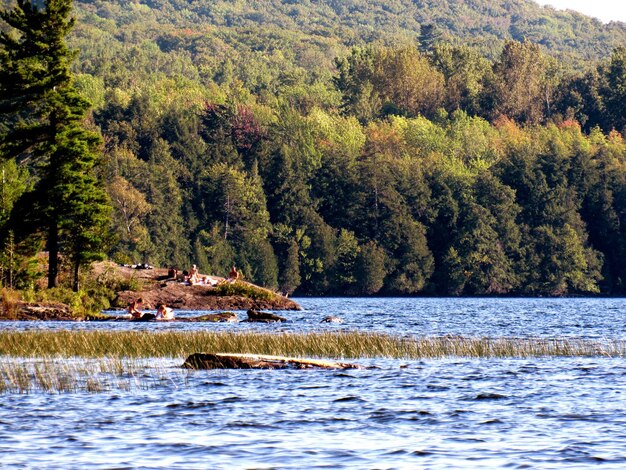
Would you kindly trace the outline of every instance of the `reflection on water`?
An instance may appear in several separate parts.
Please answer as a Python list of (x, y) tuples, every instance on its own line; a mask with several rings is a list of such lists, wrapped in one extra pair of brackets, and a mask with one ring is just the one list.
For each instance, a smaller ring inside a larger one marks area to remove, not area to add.
[[(615, 469), (626, 466), (626, 365), (622, 359), (600, 358), (464, 359), (405, 361), (378, 359), (354, 361), (379, 368), (364, 370), (334, 371), (296, 370), (272, 371), (184, 371), (172, 368), (171, 380), (162, 380), (163, 371), (181, 364), (183, 358), (149, 361), (136, 375), (152, 385), (108, 390), (100, 393), (0, 394), (0, 467), (51, 468), (427, 468), (587, 468), (598, 463)], [(618, 299), (300, 299), (306, 311), (285, 314), (292, 320), (284, 325), (246, 324), (203, 325), (179, 324), (36, 324), (46, 328), (249, 329), (307, 331), (344, 328), (421, 335), (461, 334), (466, 336), (569, 337), (626, 339), (625, 310)], [(323, 317), (331, 314), (344, 318), (344, 324), (319, 324)], [(33, 328), (34, 323), (4, 323), (1, 328)]]

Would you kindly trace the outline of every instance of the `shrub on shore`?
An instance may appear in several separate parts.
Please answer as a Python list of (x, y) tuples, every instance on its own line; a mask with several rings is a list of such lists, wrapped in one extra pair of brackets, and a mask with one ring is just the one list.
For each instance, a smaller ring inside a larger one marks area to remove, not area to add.
[(126, 290), (141, 291), (144, 287), (142, 280), (135, 277), (127, 277), (121, 276), (112, 268), (103, 263), (104, 268), (82, 274), (81, 284), (82, 288), (75, 293), (69, 286), (69, 280), (62, 279), (61, 286), (49, 289), (39, 287), (35, 284), (25, 289), (15, 289), (3, 288), (0, 292), (0, 318), (11, 320), (19, 319), (21, 306), (27, 304), (44, 306), (62, 304), (67, 306), (68, 317), (73, 318), (98, 317), (102, 311), (110, 308), (118, 292)]
[(213, 288), (207, 291), (207, 295), (222, 296), (241, 296), (255, 300), (272, 301), (277, 297), (277, 294), (270, 290), (246, 282), (238, 281), (232, 282), (222, 282)]

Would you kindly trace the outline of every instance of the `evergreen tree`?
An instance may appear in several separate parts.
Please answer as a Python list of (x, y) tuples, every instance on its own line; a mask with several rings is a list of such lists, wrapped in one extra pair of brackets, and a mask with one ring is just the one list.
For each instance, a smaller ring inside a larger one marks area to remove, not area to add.
[(299, 260), (299, 250), (298, 243), (294, 240), (292, 240), (288, 248), (280, 278), (280, 290), (286, 294), (292, 294), (299, 286), (301, 282)]
[(607, 113), (613, 128), (621, 132), (626, 132), (626, 47), (622, 46), (614, 50), (607, 72), (607, 78), (608, 86), (605, 99)]
[(387, 272), (385, 266), (387, 258), (384, 250), (373, 241), (369, 241), (362, 246), (356, 261), (355, 272), (357, 283), (357, 289), (358, 293), (368, 295), (375, 294), (381, 290), (384, 284)]
[(420, 26), (420, 34), (418, 39), (420, 52), (425, 53), (432, 52), (437, 42), (441, 37), (441, 33), (436, 29), (435, 25), (431, 24), (425, 24)]
[(0, 11), (0, 18), (11, 28), (0, 30), (0, 157), (5, 158), (34, 156), (40, 158), (45, 155), (45, 144), (55, 132), (55, 122), (52, 118), (54, 106), (51, 102), (59, 89), (67, 86), (71, 79), (69, 64), (75, 55), (65, 44), (65, 37), (74, 26), (74, 19), (69, 17), (71, 9), (71, 0), (47, 0), (42, 3), (25, 0), (18, 0), (14, 8)]
[(71, 15), (72, 0), (45, 0), (42, 6), (29, 2), (19, 0), (14, 9), (2, 12), (1, 16), (16, 32), (3, 33), (0, 37), (2, 71), (0, 85), (4, 97), (2, 120), (8, 131), (1, 136), (0, 147), (5, 156), (18, 156), (27, 152), (41, 161), (39, 173), (40, 179), (33, 190), (35, 205), (40, 215), (41, 228), (45, 231), (46, 245), (49, 253), (48, 270), (48, 288), (57, 286), (60, 247), (65, 245), (74, 265), (75, 280), (74, 285), (77, 289), (79, 267), (96, 257), (102, 242), (101, 233), (107, 217), (106, 197), (93, 176), (93, 170), (98, 161), (97, 149), (101, 141), (97, 134), (84, 128), (84, 120), (89, 104), (75, 89), (70, 71), (70, 64), (75, 55), (66, 45), (65, 38), (75, 23)]
[(74, 291), (79, 291), (79, 270), (93, 261), (104, 259), (103, 247), (107, 245), (110, 220), (110, 203), (105, 191), (94, 175), (93, 169), (101, 157), (96, 151), (100, 142), (99, 135), (84, 130), (77, 123), (67, 128), (58, 138), (57, 155), (52, 155), (52, 161), (61, 161), (60, 170), (50, 177), (56, 183), (47, 190), (48, 197), (57, 198), (58, 203), (52, 205), (53, 210), (61, 210), (59, 228), (65, 235), (65, 251), (72, 265), (73, 275), (72, 287)]

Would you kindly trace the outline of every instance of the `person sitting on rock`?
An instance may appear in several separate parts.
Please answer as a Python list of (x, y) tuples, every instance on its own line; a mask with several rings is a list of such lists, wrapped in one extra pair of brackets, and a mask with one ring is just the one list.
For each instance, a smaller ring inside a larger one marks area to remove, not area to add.
[(228, 279), (232, 282), (233, 282), (239, 279), (240, 274), (239, 273), (237, 270), (235, 265), (233, 265), (231, 270), (228, 276)]
[(194, 264), (191, 269), (189, 273), (189, 276), (188, 281), (189, 281), (191, 285), (198, 283), (200, 279), (198, 270), (195, 264)]
[(144, 302), (142, 297), (141, 299), (141, 297), (130, 303), (128, 307), (128, 311), (132, 317), (133, 318), (138, 319), (142, 317), (143, 313), (139, 310), (143, 305)]
[(170, 279), (177, 280), (179, 275), (178, 268), (176, 267), (171, 267), (168, 271), (168, 279)]
[(156, 318), (156, 320), (163, 321), (169, 320), (173, 320), (174, 318), (174, 314), (173, 309), (172, 309), (161, 303), (161, 304), (157, 305)]

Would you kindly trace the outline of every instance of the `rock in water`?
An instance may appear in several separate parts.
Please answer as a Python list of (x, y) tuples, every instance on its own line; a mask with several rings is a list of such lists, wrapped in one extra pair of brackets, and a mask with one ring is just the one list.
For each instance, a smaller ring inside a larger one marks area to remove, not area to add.
[(209, 314), (188, 319), (187, 321), (208, 322), (238, 322), (238, 318), (236, 313), (232, 312), (223, 312), (221, 313)]
[(217, 353), (213, 354), (205, 353), (194, 353), (188, 357), (182, 367), (189, 369), (297, 369), (309, 369), (313, 368), (324, 369), (362, 369), (360, 365), (332, 361), (305, 359), (277, 356), (246, 354), (235, 354)]
[(334, 316), (327, 316), (320, 322), (323, 323), (343, 323), (343, 321), (341, 318)]
[(283, 322), (287, 321), (286, 318), (270, 313), (257, 311), (258, 310), (249, 309), (247, 312), (248, 318), (244, 321), (251, 322), (262, 322), (266, 323), (273, 322)]

